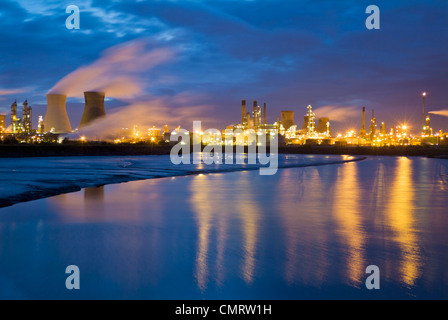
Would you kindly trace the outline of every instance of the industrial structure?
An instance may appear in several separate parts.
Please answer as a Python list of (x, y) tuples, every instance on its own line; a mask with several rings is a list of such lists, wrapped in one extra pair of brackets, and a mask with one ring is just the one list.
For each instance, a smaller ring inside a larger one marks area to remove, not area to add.
[(26, 99), (23, 103), (23, 113), (22, 111), (23, 118), (18, 117), (17, 101), (14, 101), (11, 106), (11, 121), (12, 133), (17, 134), (30, 134), (32, 131), (32, 110), (31, 106), (28, 106), (28, 102)]
[(45, 129), (53, 133), (60, 134), (71, 133), (72, 129), (66, 109), (66, 100), (67, 96), (63, 94), (47, 94), (47, 111), (44, 120), (44, 125)]
[(105, 106), (104, 108), (105, 92), (84, 92), (85, 102), (85, 107), (80, 124), (79, 128), (81, 129), (87, 126), (96, 120), (106, 116)]
[(6, 125), (5, 123), (6, 115), (0, 115), (0, 133), (4, 133), (6, 130)]
[(283, 127), (286, 131), (290, 129), (291, 127), (295, 125), (294, 122), (294, 111), (281, 111), (281, 123)]
[[(352, 129), (343, 134), (333, 137), (330, 127), (330, 117), (323, 115), (316, 116), (311, 105), (307, 106), (303, 118), (303, 125), (298, 129), (294, 117), (297, 110), (284, 110), (277, 114), (275, 122), (268, 123), (267, 110), (267, 103), (260, 106), (256, 100), (249, 104), (243, 99), (241, 103), (241, 119), (240, 123), (228, 126), (223, 131), (215, 130), (200, 134), (202, 143), (248, 145), (267, 143), (267, 146), (275, 136), (279, 138), (279, 144), (306, 145), (348, 145), (371, 146), (414, 145), (426, 144), (435, 145), (448, 142), (447, 134), (441, 131), (434, 134), (431, 124), (430, 113), (425, 113), (425, 102), (426, 94), (423, 93), (423, 114), (421, 136), (412, 136), (407, 125), (402, 124), (388, 129), (383, 121), (378, 128), (375, 110), (371, 110), (370, 127), (366, 123), (366, 107), (362, 106), (362, 125), (359, 131)], [(6, 126), (6, 115), (0, 115), (0, 126), (1, 140), (11, 137), (17, 141), (24, 142), (63, 141), (59, 136), (73, 132), (66, 108), (66, 102), (67, 96), (63, 94), (47, 94), (47, 108), (45, 118), (39, 115), (37, 129), (33, 131), (32, 120), (32, 109), (27, 100), (23, 101), (23, 111), (19, 113), (16, 99), (11, 105), (11, 126)], [(169, 143), (171, 135), (180, 131), (180, 125), (171, 133), (167, 125), (162, 129), (157, 127), (141, 128), (136, 125), (124, 124), (128, 126), (117, 130), (116, 134), (111, 136), (111, 140), (117, 143)], [(94, 125), (95, 121), (106, 116), (104, 92), (84, 91), (85, 105), (79, 129)], [(86, 138), (79, 134), (79, 139), (85, 142)]]

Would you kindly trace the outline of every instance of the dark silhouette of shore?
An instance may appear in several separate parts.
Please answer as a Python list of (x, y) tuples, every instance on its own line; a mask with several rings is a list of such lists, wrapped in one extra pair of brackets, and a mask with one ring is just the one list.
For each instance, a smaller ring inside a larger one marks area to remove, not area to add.
[[(12, 145), (0, 144), (0, 158), (25, 157), (87, 156), (103, 156), (148, 155), (169, 155), (172, 147), (168, 145), (134, 144), (115, 144), (91, 142), (84, 143), (64, 144), (16, 144)], [(358, 155), (381, 156), (419, 156), (443, 158), (448, 158), (448, 146), (402, 146), (380, 147), (352, 146), (291, 146), (280, 146), (277, 153), (284, 154), (318, 154), (341, 155)], [(248, 152), (247, 147), (244, 152)]]

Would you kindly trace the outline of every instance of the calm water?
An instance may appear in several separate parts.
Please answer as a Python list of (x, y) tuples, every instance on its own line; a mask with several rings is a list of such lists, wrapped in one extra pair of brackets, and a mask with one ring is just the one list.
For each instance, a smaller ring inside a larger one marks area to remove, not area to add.
[[(275, 176), (260, 176), (257, 171), (218, 174), (150, 180), (107, 186), (22, 204), (0, 210), (0, 298), (8, 298), (203, 299), (271, 299), (348, 298), (358, 299), (407, 298), (448, 298), (448, 160), (389, 157), (337, 165), (279, 170)], [(74, 264), (81, 269), (81, 290), (71, 292), (65, 288), (65, 267)], [(365, 289), (366, 269), (368, 265), (377, 265), (381, 271), (381, 289), (376, 292)]]

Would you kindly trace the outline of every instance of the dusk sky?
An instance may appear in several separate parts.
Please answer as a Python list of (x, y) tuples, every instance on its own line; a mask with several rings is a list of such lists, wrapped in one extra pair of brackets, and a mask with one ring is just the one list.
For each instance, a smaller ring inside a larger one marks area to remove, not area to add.
[[(178, 125), (191, 130), (192, 120), (203, 120), (203, 128), (222, 128), (239, 122), (241, 100), (266, 102), (268, 107), (268, 122), (273, 123), (282, 110), (294, 110), (296, 124), (301, 128), (308, 104), (321, 111), (317, 116), (330, 116), (333, 134), (361, 127), (361, 106), (366, 106), (369, 114), (374, 107), (378, 124), (385, 121), (388, 128), (406, 122), (418, 133), (421, 121), (422, 92), (428, 92), (426, 103), (428, 111), (448, 110), (448, 0), (417, 1), (413, 0), (337, 0), (293, 1), (289, 0), (139, 1), (67, 1), (1, 0), (0, 5), (0, 113), (9, 114), (11, 104), (15, 98), (20, 106), (26, 98), (33, 108), (33, 121), (36, 125), (38, 115), (45, 115), (46, 95), (49, 91), (69, 94), (67, 107), (73, 129), (78, 126), (83, 110), (82, 91), (103, 89), (107, 94), (106, 107), (108, 114), (115, 114), (114, 125), (132, 125), (134, 120), (143, 125)], [(365, 25), (367, 5), (375, 4), (381, 9), (381, 30), (368, 30)], [(80, 10), (80, 30), (68, 30), (65, 25), (68, 15), (64, 9), (69, 5), (77, 5)], [(448, 131), (448, 117), (432, 115), (432, 128)]]

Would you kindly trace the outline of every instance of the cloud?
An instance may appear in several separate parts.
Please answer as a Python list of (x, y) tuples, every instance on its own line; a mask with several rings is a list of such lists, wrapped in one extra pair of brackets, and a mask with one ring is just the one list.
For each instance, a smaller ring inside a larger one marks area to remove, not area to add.
[(89, 65), (81, 67), (61, 79), (49, 92), (53, 94), (65, 94), (71, 97), (82, 97), (84, 91), (100, 91), (105, 92), (107, 97), (122, 98), (131, 98), (143, 93), (148, 76), (148, 72), (160, 65), (169, 61), (174, 58), (175, 54), (173, 48), (163, 47), (148, 49), (150, 41), (143, 39), (139, 39), (115, 46), (104, 51), (101, 58)]
[(0, 89), (0, 96), (5, 95), (9, 95), (18, 93), (22, 93), (26, 91), (25, 89)]

